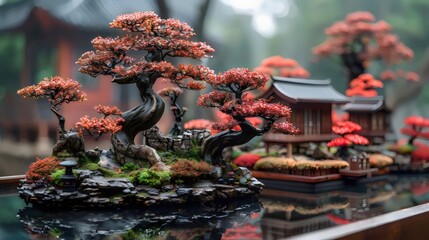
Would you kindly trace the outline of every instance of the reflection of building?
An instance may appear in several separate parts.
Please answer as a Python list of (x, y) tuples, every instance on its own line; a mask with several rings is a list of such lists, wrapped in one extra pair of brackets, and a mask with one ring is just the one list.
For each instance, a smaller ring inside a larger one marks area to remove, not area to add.
[[(97, 104), (113, 105), (128, 101), (125, 93), (121, 99), (114, 99), (112, 84), (108, 81), (101, 81), (79, 73), (75, 62), (82, 53), (91, 49), (90, 40), (99, 35), (108, 35), (108, 25), (117, 15), (137, 11), (151, 10), (151, 4), (143, 1), (128, 1), (124, 5), (112, 0), (94, 1), (53, 1), (27, 0), (25, 1), (13, 1), (0, 6), (0, 37), (13, 34), (24, 40), (23, 62), (21, 68), (20, 79), (2, 79), (2, 81), (19, 81), (19, 88), (36, 83), (43, 78), (54, 75), (73, 78), (83, 84), (89, 97), (87, 102), (79, 103), (65, 104), (62, 110), (71, 114), (65, 114), (67, 128), (72, 127), (79, 117), (85, 114), (92, 114), (92, 107)], [(54, 139), (57, 132), (57, 122), (55, 118), (49, 111), (49, 107), (45, 100), (35, 101), (22, 100), (16, 93), (16, 89), (7, 93), (2, 102), (0, 98), (0, 130), (6, 138), (16, 137), (22, 142), (29, 141), (33, 142), (49, 136)]]
[(336, 224), (328, 217), (328, 213), (337, 210), (346, 208), (349, 204), (347, 199), (339, 195), (337, 191), (323, 194), (309, 194), (270, 190), (263, 190), (261, 200), (264, 206), (264, 214), (261, 221), (261, 226), (263, 233), (263, 239), (277, 239), (314, 231), (330, 227)]
[(389, 112), (384, 104), (384, 99), (381, 95), (376, 97), (352, 97), (352, 102), (345, 104), (341, 109), (349, 113), (349, 120), (353, 122), (358, 123), (362, 128), (359, 134), (366, 137), (370, 139), (379, 138), (384, 138), (385, 134), (389, 131), (388, 116)]
[[(296, 135), (288, 135), (273, 133), (268, 133), (263, 136), (263, 140), (266, 144), (268, 149), (270, 144), (301, 143), (310, 142), (324, 142), (329, 141), (336, 137), (332, 132), (332, 126), (331, 113), (334, 104), (343, 104), (349, 102), (349, 98), (335, 90), (331, 85), (330, 80), (319, 80), (297, 79), (278, 77), (273, 77), (273, 83), (270, 89), (261, 97), (268, 98), (272, 97), (274, 102), (279, 102), (292, 108), (291, 121), (296, 127), (300, 129), (300, 134)], [(289, 144), (289, 149), (292, 146)]]

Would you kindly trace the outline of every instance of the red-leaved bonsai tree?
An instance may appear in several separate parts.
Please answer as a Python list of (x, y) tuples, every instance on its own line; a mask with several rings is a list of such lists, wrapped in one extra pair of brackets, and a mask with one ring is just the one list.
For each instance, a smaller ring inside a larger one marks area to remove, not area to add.
[(98, 113), (104, 115), (99, 118), (93, 117), (91, 118), (88, 116), (81, 117), (79, 122), (77, 122), (75, 126), (81, 135), (89, 135), (93, 137), (97, 140), (106, 133), (116, 133), (122, 129), (121, 123), (125, 120), (121, 117), (122, 113), (118, 107), (114, 106), (106, 106), (98, 105), (93, 108)]
[(53, 155), (56, 156), (61, 152), (65, 152), (72, 155), (78, 155), (84, 153), (84, 142), (72, 128), (69, 132), (65, 128), (65, 118), (60, 112), (61, 105), (65, 103), (84, 101), (86, 100), (86, 93), (80, 90), (81, 86), (78, 82), (71, 79), (65, 79), (56, 75), (55, 77), (46, 78), (37, 84), (35, 85), (28, 86), (17, 91), (17, 93), (25, 98), (47, 98), (51, 107), (50, 109), (58, 119), (59, 123), (59, 139), (53, 149)]
[(382, 88), (384, 84), (380, 81), (374, 78), (372, 74), (366, 73), (360, 75), (356, 78), (351, 81), (349, 85), (349, 89), (346, 90), (346, 95), (349, 96), (373, 97), (377, 96), (378, 94), (375, 88)]
[(325, 33), (328, 37), (325, 41), (313, 49), (314, 54), (325, 57), (326, 56), (338, 55), (342, 61), (342, 65), (347, 69), (349, 82), (366, 72), (371, 62), (375, 60), (381, 60), (387, 65), (397, 64), (403, 61), (412, 59), (414, 55), (412, 50), (399, 40), (399, 38), (393, 34), (391, 25), (384, 21), (375, 21), (375, 17), (369, 12), (360, 11), (348, 14), (344, 20), (336, 22), (326, 29)]
[[(214, 165), (224, 165), (222, 153), (224, 148), (243, 144), (249, 141), (256, 136), (261, 135), (271, 129), (284, 133), (296, 133), (298, 130), (288, 121), (290, 117), (291, 109), (279, 103), (272, 103), (265, 99), (249, 99), (247, 100), (243, 99), (245, 93), (264, 86), (268, 80), (268, 76), (243, 68), (234, 68), (211, 78), (206, 81), (213, 87), (214, 91), (200, 96), (198, 102), (198, 106), (217, 108), (222, 112), (232, 117), (231, 121), (225, 123), (215, 124), (211, 127), (216, 130), (225, 130), (221, 132), (211, 136), (204, 142), (202, 151), (203, 159), (208, 162)], [(260, 128), (253, 126), (246, 118), (257, 117), (265, 120), (264, 126)], [(240, 126), (240, 130), (233, 130), (236, 126)], [(285, 121), (277, 122), (280, 119), (285, 119)]]
[(419, 116), (410, 116), (404, 119), (404, 123), (406, 126), (401, 129), (401, 133), (409, 136), (408, 143), (408, 144), (413, 145), (415, 139), (418, 138), (429, 139), (429, 131), (423, 131), (429, 127), (429, 119)]
[(112, 139), (113, 148), (117, 158), (121, 162), (125, 162), (128, 158), (135, 159), (145, 159), (160, 169), (166, 169), (165, 165), (160, 161), (160, 157), (154, 149), (146, 145), (134, 145), (134, 139), (137, 134), (154, 126), (160, 119), (163, 113), (165, 104), (160, 96), (154, 92), (152, 88), (155, 82), (161, 78), (167, 79), (177, 86), (200, 90), (202, 86), (193, 80), (207, 80), (214, 74), (208, 67), (180, 64), (176, 67), (166, 60), (170, 57), (182, 57), (198, 59), (206, 56), (214, 51), (211, 47), (202, 42), (195, 42), (189, 39), (194, 35), (193, 29), (186, 24), (174, 19), (161, 19), (153, 12), (138, 12), (119, 16), (110, 24), (110, 28), (117, 28), (127, 33), (125, 36), (109, 37), (98, 37), (92, 40), (92, 44), (95, 50), (84, 53), (77, 62), (81, 67), (79, 71), (95, 77), (99, 75), (108, 75), (112, 77), (112, 82), (119, 84), (136, 84), (142, 101), (141, 105), (127, 111), (122, 114), (123, 121), (121, 130), (113, 134)]
[(341, 137), (336, 138), (331, 141), (326, 145), (329, 147), (339, 147), (337, 155), (343, 159), (347, 160), (349, 156), (348, 148), (357, 145), (365, 145), (369, 144), (368, 139), (364, 137), (357, 134), (362, 128), (360, 125), (350, 121), (345, 121), (343, 122), (337, 122), (332, 128), (333, 132), (341, 136)]

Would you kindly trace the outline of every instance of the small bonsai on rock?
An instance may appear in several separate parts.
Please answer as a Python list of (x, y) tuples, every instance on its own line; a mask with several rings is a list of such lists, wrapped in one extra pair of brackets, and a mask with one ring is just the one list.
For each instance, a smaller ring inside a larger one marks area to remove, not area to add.
[(71, 79), (65, 79), (57, 76), (43, 79), (40, 83), (20, 89), (17, 93), (25, 98), (47, 98), (49, 103), (51, 106), (50, 110), (53, 112), (58, 119), (59, 123), (59, 138), (54, 147), (52, 155), (57, 156), (62, 154), (66, 156), (70, 155), (75, 156), (83, 156), (84, 152), (84, 142), (74, 129), (66, 130), (65, 127), (65, 118), (60, 112), (60, 108), (62, 104), (66, 103), (84, 101), (86, 100), (86, 93), (80, 90), (81, 86), (79, 83)]

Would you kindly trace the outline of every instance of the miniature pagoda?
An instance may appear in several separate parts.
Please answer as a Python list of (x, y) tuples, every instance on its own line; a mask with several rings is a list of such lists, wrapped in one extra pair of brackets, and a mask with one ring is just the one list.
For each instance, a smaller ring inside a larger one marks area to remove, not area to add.
[(268, 152), (270, 146), (273, 144), (288, 145), (288, 155), (291, 156), (293, 143), (320, 142), (326, 142), (331, 140), (336, 137), (332, 132), (332, 125), (331, 114), (334, 104), (345, 104), (350, 102), (350, 99), (333, 88), (329, 79), (323, 80), (298, 79), (290, 78), (278, 77), (272, 76), (273, 83), (269, 90), (262, 95), (263, 98), (273, 98), (273, 102), (279, 102), (293, 109), (293, 113), (291, 116), (291, 120), (298, 129), (300, 129), (300, 133), (296, 135), (283, 135), (275, 133), (267, 133), (262, 137)]

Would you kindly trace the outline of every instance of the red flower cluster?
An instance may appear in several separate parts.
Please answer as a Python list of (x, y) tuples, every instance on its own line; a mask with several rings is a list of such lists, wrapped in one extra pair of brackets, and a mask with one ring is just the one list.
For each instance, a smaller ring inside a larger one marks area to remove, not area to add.
[(412, 50), (399, 40), (396, 36), (391, 33), (392, 27), (384, 21), (374, 22), (375, 18), (370, 12), (355, 12), (346, 16), (345, 20), (333, 24), (324, 31), (328, 36), (327, 40), (313, 49), (313, 53), (320, 56), (339, 55), (356, 51), (355, 45), (360, 43), (359, 49), (363, 49), (358, 54), (362, 61), (367, 62), (373, 60), (380, 59), (388, 64), (400, 62), (404, 60), (412, 59), (414, 55)]
[(420, 80), (420, 76), (415, 72), (410, 71), (406, 72), (399, 70), (395, 72), (391, 70), (385, 70), (387, 71), (383, 71), (380, 75), (380, 79), (385, 80), (394, 80), (398, 78), (402, 78), (408, 81), (412, 82), (416, 82)]
[(102, 135), (109, 132), (112, 133), (116, 133), (122, 129), (122, 124), (125, 120), (120, 116), (122, 113), (117, 106), (113, 106), (115, 107), (97, 105), (94, 108), (96, 112), (103, 114), (103, 117), (99, 118), (93, 117), (92, 119), (88, 116), (81, 117), (79, 123), (78, 121), (75, 125), (81, 135), (87, 134), (94, 137), (98, 140)]
[(335, 133), (341, 135), (351, 133), (353, 133), (361, 130), (362, 128), (359, 124), (349, 121), (345, 121), (343, 122), (339, 122), (331, 128), (334, 132)]
[(311, 75), (307, 70), (300, 66), (298, 62), (292, 59), (288, 58), (284, 58), (280, 56), (273, 56), (262, 60), (261, 65), (254, 69), (257, 72), (264, 74), (271, 75), (275, 75), (284, 77), (301, 78), (307, 78)]
[(227, 92), (221, 92), (216, 91), (201, 95), (198, 99), (197, 104), (198, 106), (209, 107), (221, 107), (225, 105), (227, 103), (232, 101), (233, 97), (231, 93)]
[(252, 168), (255, 163), (260, 159), (261, 159), (261, 156), (251, 153), (246, 153), (242, 154), (234, 159), (234, 164), (238, 165), (236, 166), (241, 166), (249, 168)]
[(71, 79), (66, 79), (56, 76), (54, 77), (46, 78), (36, 85), (28, 86), (17, 91), (17, 93), (25, 98), (30, 98), (28, 97), (37, 98), (48, 98), (49, 103), (54, 107), (55, 107), (63, 103), (67, 103), (75, 101), (86, 101), (86, 95), (83, 91), (79, 90), (81, 86), (78, 82)]
[(377, 91), (374, 90), (374, 88), (382, 88), (384, 84), (380, 81), (375, 79), (372, 74), (365, 73), (360, 75), (356, 78), (351, 81), (349, 86), (350, 88), (346, 90), (346, 95), (349, 96), (358, 96), (369, 97), (373, 97), (378, 95)]
[(60, 168), (60, 160), (55, 157), (49, 157), (42, 159), (36, 158), (36, 162), (34, 162), (30, 165), (28, 170), (26, 174), (26, 180), (30, 182), (34, 182), (33, 181), (45, 179), (45, 180), (49, 181), (51, 180), (50, 176), (56, 169)]
[[(257, 100), (244, 100), (241, 105), (236, 105), (233, 115), (237, 116), (248, 117), (261, 117), (265, 119), (279, 119), (284, 117), (288, 118), (290, 117), (291, 109), (288, 107), (279, 103), (271, 103), (265, 99), (261, 99)], [(222, 108), (219, 109), (222, 111)]]

